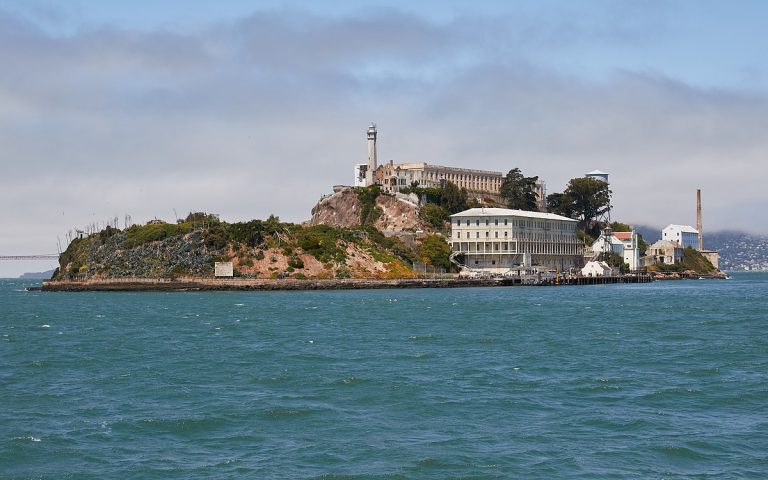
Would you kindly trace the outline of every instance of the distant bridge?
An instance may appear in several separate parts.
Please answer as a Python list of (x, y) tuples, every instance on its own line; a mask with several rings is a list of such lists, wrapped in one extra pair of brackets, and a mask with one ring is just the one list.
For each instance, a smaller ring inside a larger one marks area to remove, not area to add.
[(58, 259), (59, 255), (57, 254), (39, 254), (35, 255), (0, 255), (0, 261), (9, 260), (45, 260)]

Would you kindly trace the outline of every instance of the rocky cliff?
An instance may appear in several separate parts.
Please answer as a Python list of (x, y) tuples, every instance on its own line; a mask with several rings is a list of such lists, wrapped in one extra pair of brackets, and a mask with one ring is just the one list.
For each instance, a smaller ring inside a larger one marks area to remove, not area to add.
[(388, 238), (372, 227), (335, 228), (325, 225), (305, 226), (279, 222), (276, 218), (229, 224), (212, 217), (198, 222), (188, 220), (177, 224), (154, 223), (122, 230), (109, 228), (88, 237), (74, 240), (60, 258), (60, 266), (53, 276), (55, 280), (79, 279), (212, 277), (215, 261), (232, 261), (236, 276), (251, 278), (294, 278), (298, 279), (351, 278), (406, 278), (415, 276), (409, 265), (418, 258), (416, 251), (396, 238)]
[[(432, 230), (420, 217), (417, 196), (381, 194), (377, 193), (373, 197), (372, 207), (375, 211), (369, 218), (375, 228), (387, 234), (392, 233), (426, 231)], [(312, 210), (312, 217), (307, 223), (311, 225), (326, 225), (334, 227), (349, 228), (365, 223), (366, 219), (362, 218), (366, 211), (364, 200), (353, 188), (346, 187), (320, 200)]]

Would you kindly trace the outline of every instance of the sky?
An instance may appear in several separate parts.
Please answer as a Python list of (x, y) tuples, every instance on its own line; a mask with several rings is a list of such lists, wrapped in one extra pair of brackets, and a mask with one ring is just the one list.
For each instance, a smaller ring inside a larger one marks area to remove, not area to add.
[[(111, 221), (141, 223), (154, 218), (172, 221), (194, 210), (216, 213), (228, 222), (278, 215), (283, 221), (306, 221), (314, 204), (335, 185), (353, 183), (353, 165), (367, 162), (366, 129), (370, 121), (378, 124), (378, 161), (419, 162), (505, 172), (515, 167), (545, 180), (548, 193), (561, 192), (569, 180), (597, 168), (610, 173), (614, 220), (641, 225), (695, 224), (695, 189), (702, 189), (705, 233), (728, 229), (768, 235), (768, 65), (767, 2), (759, 1), (433, 1), (222, 1), (0, 0), (0, 256), (57, 253), (73, 230)], [(0, 278), (53, 268), (56, 262), (0, 262)]]

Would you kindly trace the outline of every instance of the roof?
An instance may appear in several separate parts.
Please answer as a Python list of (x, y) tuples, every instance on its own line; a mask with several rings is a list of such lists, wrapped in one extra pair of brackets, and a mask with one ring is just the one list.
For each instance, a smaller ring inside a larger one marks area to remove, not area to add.
[(613, 231), (612, 236), (617, 238), (621, 240), (630, 240), (632, 237), (633, 232), (614, 232)]
[(682, 232), (690, 233), (694, 233), (698, 234), (698, 230), (697, 230), (691, 226), (685, 225), (681, 225), (671, 224), (666, 227), (662, 230), (666, 230), (671, 228), (675, 229), (679, 229)]
[(659, 240), (648, 247), (651, 248), (655, 249), (662, 248), (672, 248), (670, 247), (678, 248), (682, 249), (682, 247), (676, 242), (668, 240)]
[(576, 222), (576, 220), (566, 217), (550, 213), (546, 213), (513, 209), (495, 208), (472, 208), (449, 216), (452, 218), (457, 217), (493, 217), (512, 216), (538, 219), (555, 220), (572, 222)]
[(585, 175), (609, 175), (607, 174), (609, 173), (598, 170), (594, 170), (594, 171), (588, 173)]

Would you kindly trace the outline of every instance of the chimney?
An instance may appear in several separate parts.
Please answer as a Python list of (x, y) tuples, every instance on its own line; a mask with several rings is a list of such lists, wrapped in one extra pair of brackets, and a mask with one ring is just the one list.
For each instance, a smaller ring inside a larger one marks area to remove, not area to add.
[(698, 242), (698, 250), (701, 251), (703, 250), (702, 225), (702, 217), (701, 194), (701, 190), (697, 188), (697, 220)]

